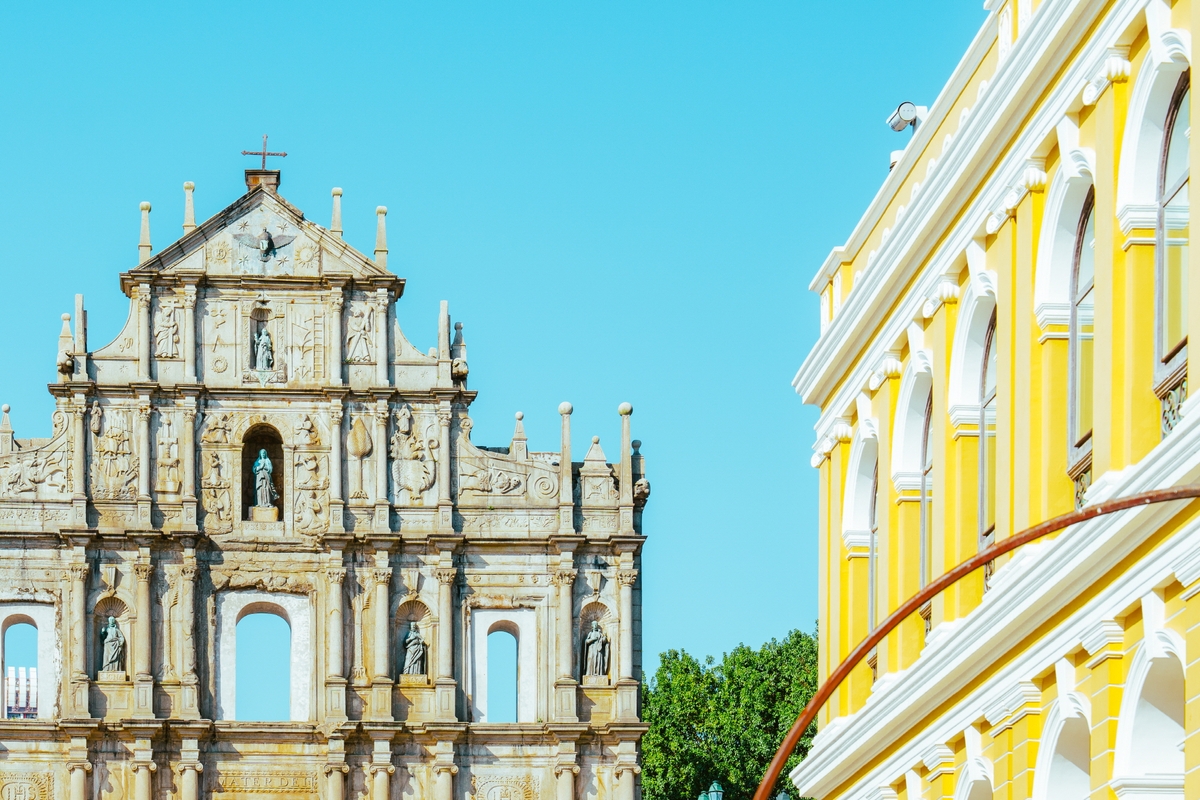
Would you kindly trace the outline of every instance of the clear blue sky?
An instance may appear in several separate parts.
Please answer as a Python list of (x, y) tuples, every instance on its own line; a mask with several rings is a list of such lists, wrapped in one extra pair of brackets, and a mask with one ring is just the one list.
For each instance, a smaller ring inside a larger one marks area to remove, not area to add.
[(532, 448), (558, 449), (558, 403), (573, 402), (576, 450), (598, 434), (611, 461), (618, 457), (618, 402), (632, 401), (634, 436), (643, 440), (653, 494), (645, 516), (644, 625), (647, 667), (668, 647), (713, 655), (815, 625), (815, 473), (808, 465), (815, 411), (800, 404), (789, 383), (817, 333), (817, 305), (806, 284), (832, 246), (842, 243), (886, 175), (889, 151), (903, 144), (883, 121), (902, 99), (930, 104), (985, 17), (979, 0), (928, 0), (905, 3), (700, 2), (283, 4), (5, 4), (0, 17), (0, 214), (5, 311), (0, 322), (0, 401), (11, 403), (18, 436), (48, 435), (59, 314), (72, 310), (75, 291), (87, 294), (93, 348), (113, 338), (127, 315), (116, 274), (135, 265), (139, 200), (153, 202), (152, 236), (156, 251), (181, 234), (183, 180), (196, 181), (196, 216), (207, 219), (243, 192), (244, 149), (257, 149), (264, 131), (284, 151), (281, 193), (320, 224), (328, 224), (331, 186), (343, 186), (346, 239), (366, 252), (373, 248), (375, 206), (389, 206), (390, 267), (409, 281), (400, 312), (407, 334), (422, 350), (434, 344), (438, 300), (446, 299), (469, 344), (476, 442), (501, 445), (511, 438), (514, 411), (523, 411)]

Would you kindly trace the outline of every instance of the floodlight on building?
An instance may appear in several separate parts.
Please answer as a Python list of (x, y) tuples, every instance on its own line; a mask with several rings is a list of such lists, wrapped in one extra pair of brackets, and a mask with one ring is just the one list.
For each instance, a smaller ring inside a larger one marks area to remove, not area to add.
[(887, 123), (893, 130), (899, 132), (911, 125), (915, 126), (918, 119), (918, 110), (916, 104), (906, 101), (899, 105), (895, 111), (888, 118)]

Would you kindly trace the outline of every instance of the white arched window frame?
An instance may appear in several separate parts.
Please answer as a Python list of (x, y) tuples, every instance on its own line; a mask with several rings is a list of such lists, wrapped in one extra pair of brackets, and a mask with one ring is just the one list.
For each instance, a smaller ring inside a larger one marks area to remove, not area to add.
[(1174, 89), (1164, 122), (1156, 190), (1156, 362), (1155, 373), (1156, 393), (1163, 401), (1163, 435), (1173, 429), (1179, 418), (1179, 407), (1186, 396), (1186, 378), (1188, 331), (1188, 290), (1189, 208), (1190, 70), (1184, 70)]
[(270, 613), (282, 617), (290, 629), (289, 677), (290, 681), (289, 714), (291, 721), (312, 720), (315, 665), (311, 601), (307, 595), (257, 591), (218, 592), (216, 599), (217, 625), (216, 629), (217, 651), (216, 666), (217, 719), (236, 720), (236, 624), (245, 616), (252, 613)]
[(1152, 632), (1138, 649), (1130, 663), (1120, 708), (1114, 757), (1112, 787), (1118, 798), (1140, 798), (1148, 795), (1165, 800), (1183, 800), (1184, 762), (1184, 685), (1185, 643), (1177, 633), (1168, 629), (1160, 629)]
[(993, 307), (984, 338), (984, 345), (979, 374), (979, 423), (979, 545), (981, 549), (994, 542), (996, 525), (996, 435), (997, 413), (997, 349), (995, 340), (997, 317), (996, 309)]
[(933, 474), (934, 460), (932, 436), (933, 399), (932, 388), (926, 398), (922, 425), (919, 493), (920, 517), (920, 586), (925, 586), (932, 578), (933, 524)]
[(488, 635), (495, 631), (506, 631), (517, 639), (517, 723), (535, 722), (537, 717), (538, 691), (538, 633), (536, 612), (532, 609), (476, 609), (471, 610), (470, 622), (470, 675), (472, 715), (476, 722), (487, 722)]
[(1089, 187), (1078, 218), (1072, 258), (1068, 298), (1070, 302), (1068, 336), (1069, 345), (1068, 358), (1068, 469), (1074, 479), (1089, 470), (1092, 449), (1094, 372), (1094, 326), (1095, 222), (1094, 189)]
[(920, 582), (922, 586), (928, 582), (929, 562), (931, 550), (927, 543), (930, 525), (928, 504), (932, 497), (931, 473), (926, 455), (931, 455), (929, 433), (932, 393), (932, 361), (928, 349), (914, 349), (901, 379), (893, 428), (891, 464), (893, 484), (902, 501), (917, 501), (920, 506), (920, 521), (918, 546)]
[(850, 558), (866, 556), (868, 560), (868, 585), (867, 590), (868, 628), (874, 628), (878, 569), (876, 500), (878, 492), (877, 480), (878, 466), (878, 441), (877, 426), (874, 419), (864, 418), (859, 421), (848, 460), (846, 486), (842, 514), (842, 538)]
[(1046, 713), (1036, 762), (1032, 800), (1087, 800), (1090, 796), (1090, 703), (1082, 694), (1069, 690), (1052, 703)]

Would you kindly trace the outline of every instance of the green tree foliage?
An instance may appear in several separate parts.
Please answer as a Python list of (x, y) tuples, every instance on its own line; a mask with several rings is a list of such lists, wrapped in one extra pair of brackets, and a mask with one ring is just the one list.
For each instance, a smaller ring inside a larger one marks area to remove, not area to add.
[[(772, 640), (756, 650), (741, 644), (717, 663), (709, 656), (703, 664), (684, 651), (671, 650), (661, 655), (660, 665), (652, 681), (643, 687), (643, 715), (650, 728), (642, 739), (642, 786), (645, 800), (694, 800), (714, 779), (723, 783), (726, 800), (750, 800), (774, 752), (817, 687), (817, 641), (815, 636), (794, 629), (781, 641)], [(772, 794), (784, 791), (795, 793), (786, 776), (808, 751), (815, 731), (815, 723), (805, 734)]]

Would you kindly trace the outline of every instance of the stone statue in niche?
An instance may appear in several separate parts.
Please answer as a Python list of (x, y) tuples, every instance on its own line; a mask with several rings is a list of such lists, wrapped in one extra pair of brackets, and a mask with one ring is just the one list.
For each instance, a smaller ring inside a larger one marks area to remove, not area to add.
[(373, 327), (372, 309), (360, 306), (352, 309), (348, 324), (348, 328), (346, 344), (346, 361), (352, 363), (363, 363), (371, 361), (371, 343)]
[(608, 676), (609, 640), (601, 629), (598, 621), (592, 620), (591, 629), (586, 636), (584, 644), (584, 656), (583, 663), (585, 676)]
[(438, 440), (432, 437), (425, 439), (415, 430), (411, 409), (406, 405), (396, 412), (394, 433), (390, 443), (390, 455), (392, 459), (392, 474), (396, 503), (400, 502), (399, 491), (408, 490), (411, 504), (420, 504), (421, 494), (434, 484), (436, 477), (436, 459), (433, 454), (437, 451)]
[(427, 646), (420, 634), (417, 626), (414, 622), (405, 641), (405, 656), (402, 674), (409, 675), (427, 675)]
[(108, 616), (106, 626), (100, 631), (100, 637), (102, 644), (102, 656), (101, 671), (108, 672), (122, 672), (125, 668), (125, 639), (114, 616)]
[(273, 368), (274, 360), (273, 347), (271, 337), (268, 329), (264, 326), (255, 339), (255, 369), (262, 371), (267, 371)]
[(273, 466), (266, 449), (260, 449), (258, 457), (254, 463), (252, 469), (255, 481), (255, 507), (262, 508), (273, 507), (277, 494), (273, 484)]
[(161, 302), (157, 319), (157, 327), (155, 333), (155, 354), (157, 358), (179, 358), (179, 325), (177, 315), (176, 302), (172, 299), (166, 299)]

